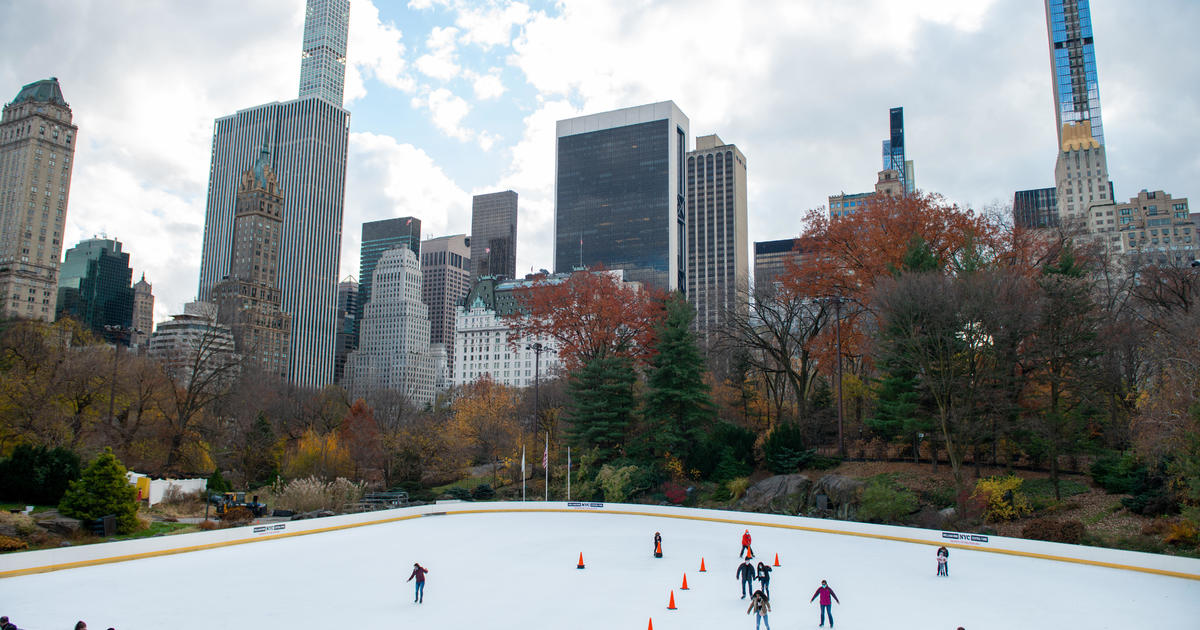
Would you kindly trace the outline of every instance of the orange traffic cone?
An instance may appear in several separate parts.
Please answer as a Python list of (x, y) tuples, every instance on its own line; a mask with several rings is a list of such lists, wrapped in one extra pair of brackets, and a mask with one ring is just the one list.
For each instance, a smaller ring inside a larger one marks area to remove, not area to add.
[(774, 564), (775, 567), (780, 567), (781, 565), (779, 561), (779, 557), (777, 552), (775, 555)]
[(669, 610), (675, 610), (678, 608), (676, 608), (674, 599), (673, 590), (672, 589), (670, 596), (669, 604), (667, 608)]
[(706, 572), (705, 563), (704, 559), (702, 556), (701, 565), (699, 571), (702, 572)]
[(686, 572), (683, 576), (682, 587), (681, 585), (681, 590), (689, 590), (687, 583)]
[(583, 560), (582, 553), (580, 553), (578, 562), (577, 569), (584, 569), (585, 565)]
[(648, 630), (653, 630), (652, 618), (649, 619)]

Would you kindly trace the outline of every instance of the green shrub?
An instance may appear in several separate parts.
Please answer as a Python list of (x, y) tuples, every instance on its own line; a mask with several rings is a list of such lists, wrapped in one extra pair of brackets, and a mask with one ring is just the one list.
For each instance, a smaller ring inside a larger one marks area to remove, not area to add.
[(812, 451), (805, 448), (802, 431), (796, 423), (786, 422), (776, 426), (767, 436), (763, 444), (763, 452), (766, 467), (775, 474), (786, 474), (796, 472), (812, 455)]
[(488, 483), (481, 483), (474, 488), (471, 492), (471, 498), (474, 500), (489, 500), (494, 498), (496, 494), (494, 489)]
[(864, 488), (858, 513), (859, 518), (865, 521), (886, 523), (899, 521), (902, 517), (912, 513), (917, 510), (919, 504), (917, 496), (909, 490), (899, 486), (890, 478), (886, 475), (879, 475), (871, 479)]
[[(1052, 480), (1048, 478), (1025, 479), (1020, 489), (1032, 500), (1041, 499), (1054, 499), (1054, 486)], [(1060, 495), (1064, 498), (1085, 493), (1090, 489), (1086, 485), (1073, 480), (1060, 479), (1059, 486)]]
[(948, 507), (952, 507), (956, 505), (956, 493), (955, 488), (951, 485), (934, 486), (928, 490), (922, 492), (921, 496), (923, 500), (940, 510)]
[(648, 475), (637, 466), (632, 464), (619, 467), (609, 464), (604, 464), (597, 475), (596, 480), (603, 492), (604, 500), (608, 502), (624, 502), (637, 493), (645, 490), (653, 485), (646, 483)]
[(754, 456), (754, 446), (757, 436), (753, 431), (727, 422), (718, 422), (704, 437), (688, 463), (688, 467), (700, 471), (701, 477), (715, 481), (723, 481), (746, 474), (753, 468)]
[(1123, 453), (1109, 453), (1096, 460), (1091, 467), (1090, 471), (1094, 482), (1109, 493), (1116, 494), (1128, 494), (1133, 492), (1133, 488), (1146, 474), (1146, 465), (1141, 463), (1132, 451), (1127, 451)]
[(464, 487), (457, 486), (446, 489), (445, 493), (455, 499), (459, 500), (468, 501), (472, 500), (472, 494), (470, 490)]
[(731, 499), (735, 500), (744, 496), (750, 485), (749, 477), (741, 477), (739, 478), (728, 481), (725, 485), (730, 495)]
[(712, 481), (723, 482), (740, 477), (747, 476), (752, 472), (752, 466), (745, 461), (738, 459), (732, 446), (727, 446), (720, 452), (720, 461), (711, 475)]
[(70, 483), (80, 477), (80, 458), (72, 451), (62, 447), (49, 449), (41, 445), (20, 444), (15, 447), (9, 457), (0, 461), (0, 500), (40, 505), (55, 505), (60, 502)]
[(835, 456), (829, 456), (811, 452), (811, 454), (803, 464), (806, 468), (816, 470), (826, 470), (836, 468), (842, 463), (842, 458)]
[(1086, 533), (1086, 529), (1083, 523), (1077, 520), (1059, 520), (1040, 518), (1029, 522), (1022, 528), (1021, 537), (1028, 539), (1074, 544), (1078, 544), (1083, 540)]
[(94, 520), (106, 515), (117, 515), (117, 531), (122, 534), (135, 532), (142, 527), (137, 517), (136, 491), (126, 478), (126, 469), (117, 459), (110, 448), (106, 448), (83, 472), (79, 479), (71, 482), (59, 505), (59, 511), (65, 515), (83, 520)]
[(228, 492), (233, 490), (232, 485), (223, 477), (219, 468), (216, 468), (212, 474), (208, 477), (207, 484), (207, 491), (212, 492), (221, 493)]

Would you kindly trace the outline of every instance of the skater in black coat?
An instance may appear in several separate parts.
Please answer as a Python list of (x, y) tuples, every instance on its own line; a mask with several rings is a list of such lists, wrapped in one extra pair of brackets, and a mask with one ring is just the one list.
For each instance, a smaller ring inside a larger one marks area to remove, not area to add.
[(769, 589), (770, 574), (773, 569), (762, 562), (759, 562), (757, 566), (757, 577), (760, 583), (761, 590), (769, 597), (770, 596)]
[(741, 580), (742, 592), (742, 599), (745, 599), (748, 593), (754, 592), (753, 583), (755, 576), (755, 567), (747, 560), (742, 563), (738, 568), (736, 576)]
[(659, 558), (663, 558), (662, 545), (661, 547), (662, 538), (660, 533), (656, 532), (654, 536), (654, 557)]
[(944, 546), (940, 546), (936, 553), (937, 557), (937, 575), (948, 577), (948, 562), (949, 550)]

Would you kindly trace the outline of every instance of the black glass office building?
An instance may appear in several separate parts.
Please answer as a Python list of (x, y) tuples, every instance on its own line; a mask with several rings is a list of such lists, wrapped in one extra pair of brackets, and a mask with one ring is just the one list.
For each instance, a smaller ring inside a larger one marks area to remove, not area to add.
[(688, 118), (670, 101), (558, 121), (555, 226), (555, 273), (566, 273), (577, 267), (589, 267), (600, 264), (609, 269), (624, 269), (626, 279), (666, 290), (686, 290), (684, 255), (686, 212), (684, 201), (683, 162), (687, 147)]
[(1013, 209), (1014, 225), (1026, 229), (1036, 229), (1059, 227), (1059, 218), (1057, 210), (1057, 189), (1053, 187), (1043, 188), (1017, 191), (1014, 196)]

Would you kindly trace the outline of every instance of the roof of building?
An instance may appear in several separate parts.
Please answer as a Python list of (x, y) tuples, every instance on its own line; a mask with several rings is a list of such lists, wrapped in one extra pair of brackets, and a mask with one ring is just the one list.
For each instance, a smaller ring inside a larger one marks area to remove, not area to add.
[(23, 102), (47, 102), (63, 106), (67, 106), (56, 77), (37, 81), (24, 85), (12, 103), (15, 104)]

